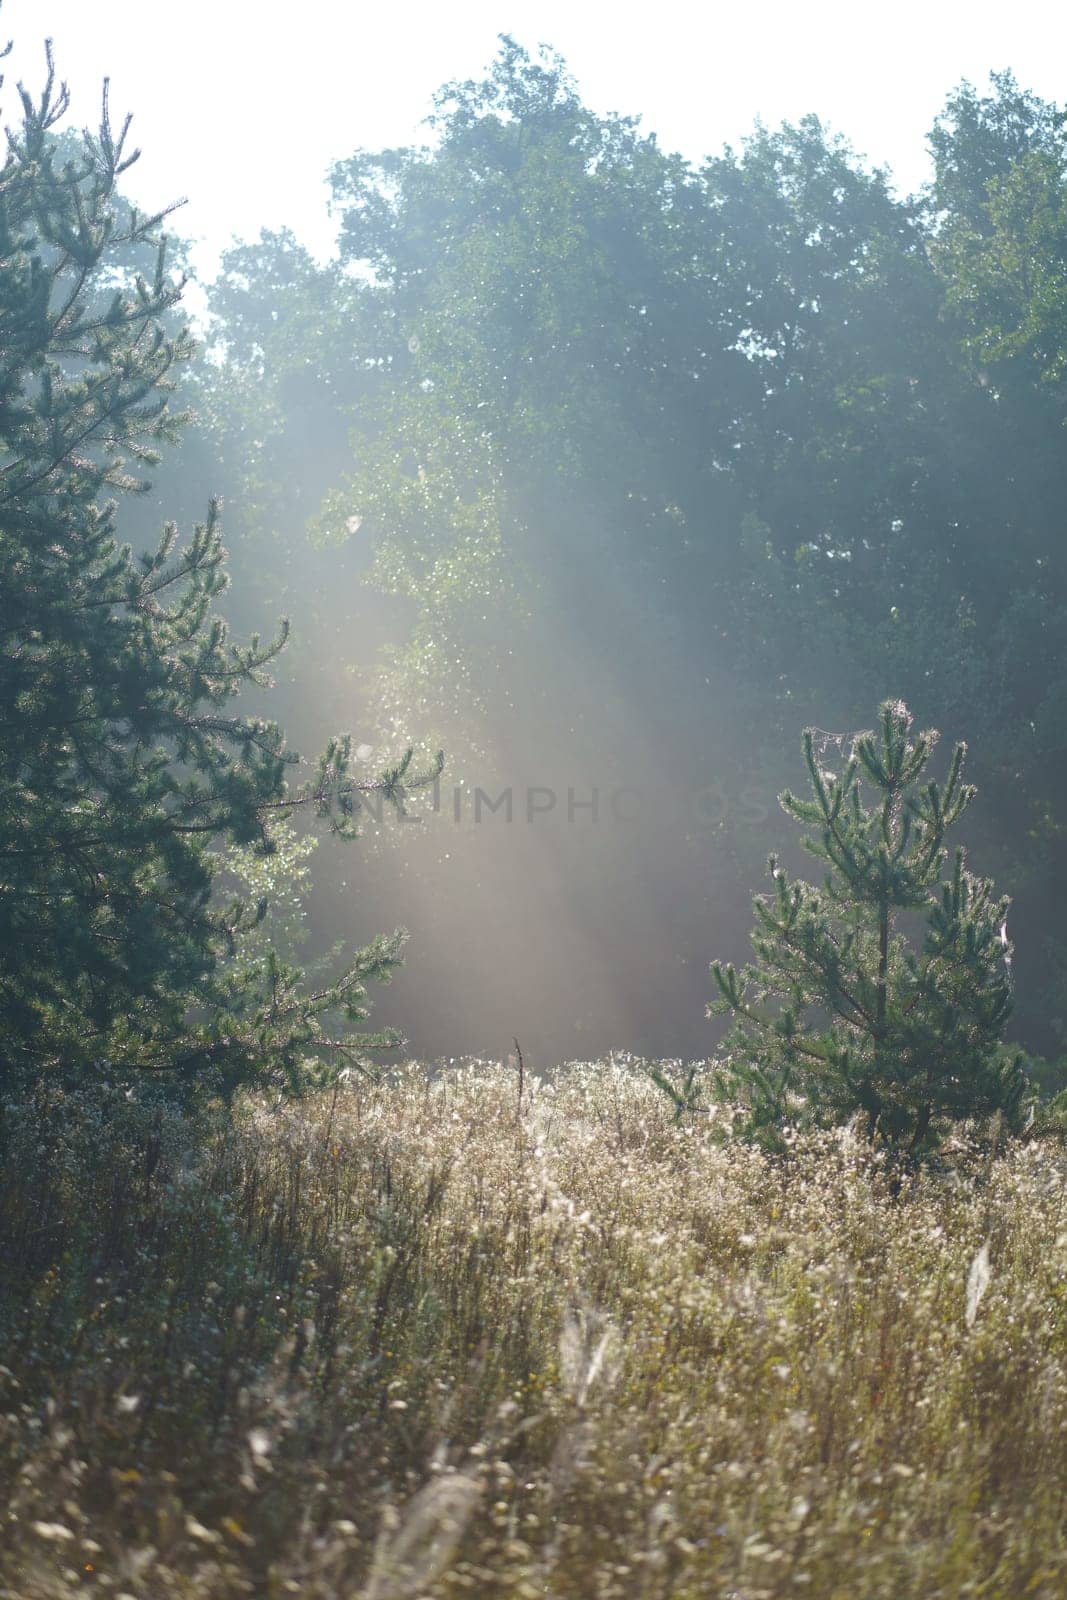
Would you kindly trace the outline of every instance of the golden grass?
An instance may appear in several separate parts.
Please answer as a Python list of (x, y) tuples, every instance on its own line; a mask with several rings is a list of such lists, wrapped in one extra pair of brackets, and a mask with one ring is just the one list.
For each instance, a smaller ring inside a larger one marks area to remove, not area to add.
[(478, 1063), (430, 1079), (413, 1067), (387, 1087), (354, 1087), (279, 1111), (251, 1103), (204, 1139), (159, 1108), (70, 1101), (15, 1118), (1, 1186), (3, 1251), (0, 1595), (21, 1600), (95, 1592), (155, 1600), (253, 1595), (405, 1600), (439, 1597), (888, 1600), (1067, 1596), (1067, 1158), (1060, 1144), (1018, 1144), (1000, 1156), (963, 1150), (895, 1195), (884, 1168), (847, 1133), (808, 1141), (775, 1160), (722, 1140), (715, 1117), (675, 1124), (665, 1097), (626, 1061), (570, 1068), (517, 1098), (514, 1073)]

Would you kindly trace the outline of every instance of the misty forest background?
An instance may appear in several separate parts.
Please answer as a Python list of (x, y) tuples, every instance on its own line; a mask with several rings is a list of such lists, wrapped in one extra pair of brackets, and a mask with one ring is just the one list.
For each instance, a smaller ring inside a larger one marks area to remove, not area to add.
[(122, 506), (122, 536), (151, 545), (165, 516), (190, 526), (220, 494), (233, 584), (222, 605), (239, 634), (291, 617), (294, 634), (265, 707), (303, 751), (350, 727), (371, 766), (408, 744), (449, 754), (437, 814), (424, 794), (410, 825), (368, 814), (356, 853), (291, 845), (286, 938), (306, 963), (395, 921), (414, 931), (408, 966), (376, 1004), (376, 1020), (399, 1023), (422, 1058), (503, 1051), (515, 1034), (536, 1064), (622, 1047), (656, 1056), (706, 1056), (716, 1037), (704, 1015), (711, 955), (745, 956), (752, 890), (782, 832), (775, 795), (799, 776), (798, 730), (862, 728), (887, 693), (970, 748), (969, 773), (981, 792), (964, 829), (976, 863), (1013, 894), (1017, 1039), (1046, 1056), (1064, 1049), (1067, 949), (1062, 913), (1067, 776), (1067, 137), (1064, 114), (1003, 75), (952, 91), (930, 135), (935, 177), (924, 192), (906, 198), (811, 116), (691, 165), (629, 119), (590, 112), (558, 59), (504, 41), (487, 78), (441, 91), (425, 148), (353, 153), (331, 170), (338, 258), (322, 265), (287, 231), (233, 246), (207, 296), (206, 336), (181, 391), (194, 419), (143, 500)]
[[(349, 155), (332, 168), (337, 259), (318, 263), (290, 232), (233, 246), (215, 282), (189, 289), (123, 185), (134, 152), (105, 95), (98, 131), (76, 138), (50, 52), (0, 173), (0, 1078), (0, 1600), (302, 1597), (306, 1600), (696, 1600), (1063, 1598), (1067, 1409), (1067, 931), (1062, 910), (1067, 818), (1067, 116), (1004, 76), (952, 91), (931, 135), (933, 181), (908, 199), (812, 117), (690, 165), (625, 118), (593, 115), (556, 57), (503, 40), (487, 78), (441, 91), (425, 148)], [(795, 880), (801, 822), (824, 887)]]

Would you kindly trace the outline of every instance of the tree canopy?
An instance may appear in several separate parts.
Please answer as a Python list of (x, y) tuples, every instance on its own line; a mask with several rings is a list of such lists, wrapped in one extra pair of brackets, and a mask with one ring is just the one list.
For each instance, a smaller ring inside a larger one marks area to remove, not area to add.
[[(786, 775), (775, 754), (800, 722), (852, 726), (887, 693), (902, 696), (920, 717), (967, 737), (986, 804), (975, 829), (993, 869), (1013, 882), (1026, 969), (1018, 1016), (1046, 1045), (1053, 1040), (1046, 997), (1064, 971), (1054, 882), (1062, 864), (1067, 728), (1063, 322), (1064, 116), (1002, 74), (951, 93), (930, 137), (934, 176), (923, 193), (905, 198), (813, 115), (693, 164), (667, 152), (631, 118), (593, 114), (558, 59), (505, 41), (487, 77), (443, 89), (426, 147), (352, 154), (332, 171), (340, 260), (320, 269), (283, 236), (233, 254), (215, 294), (222, 362), (208, 385), (220, 428), (251, 430), (245, 406), (274, 408), (269, 453), (255, 428), (237, 481), (254, 477), (280, 539), (277, 570), (310, 512), (320, 539), (345, 546), (338, 571), (376, 587), (387, 650), (375, 683), (362, 676), (364, 714), (384, 730), (412, 722), (459, 749), (523, 748), (529, 771), (620, 770), (695, 788), (725, 767), (773, 793)], [(718, 837), (744, 884), (758, 853), (751, 829)], [(595, 898), (601, 856), (573, 849), (567, 872)], [(696, 856), (678, 848), (674, 903), (686, 905)]]

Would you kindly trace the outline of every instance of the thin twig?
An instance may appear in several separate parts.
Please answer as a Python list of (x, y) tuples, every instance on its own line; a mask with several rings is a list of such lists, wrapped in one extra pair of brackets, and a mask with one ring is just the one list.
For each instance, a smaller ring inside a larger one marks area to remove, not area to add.
[(521, 1119), (524, 1084), (524, 1061), (522, 1052), (517, 1038), (513, 1037), (517, 1063), (518, 1077), (518, 1115)]

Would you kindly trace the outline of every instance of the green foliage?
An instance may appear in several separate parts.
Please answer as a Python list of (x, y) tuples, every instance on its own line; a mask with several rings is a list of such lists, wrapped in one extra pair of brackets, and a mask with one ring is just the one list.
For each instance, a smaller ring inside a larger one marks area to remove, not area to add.
[[(1064, 149), (1062, 112), (997, 74), (986, 93), (961, 86), (931, 133), (936, 176), (928, 192), (906, 200), (813, 116), (750, 137), (698, 164), (681, 161), (630, 119), (591, 112), (557, 57), (506, 41), (485, 76), (443, 89), (430, 147), (351, 154), (332, 173), (342, 264), (319, 269), (288, 235), (269, 236), (234, 253), (214, 294), (219, 365), (207, 383), (214, 440), (234, 464), (231, 498), (260, 532), (249, 563), (299, 604), (309, 559), (291, 533), (322, 502), (317, 527), (341, 576), (307, 632), (336, 661), (359, 579), (375, 585), (381, 675), (366, 712), (377, 730), (428, 725), (474, 749), (508, 748), (517, 727), (532, 763), (635, 772), (634, 727), (652, 731), (644, 782), (669, 769), (679, 786), (704, 784), (709, 745), (744, 759), (753, 725), (776, 747), (800, 721), (855, 727), (890, 680), (927, 721), (967, 732), (984, 798), (983, 848), (992, 871), (1013, 881), (1020, 924), (1033, 939), (1017, 1015), (1035, 1049), (1051, 1049), (1046, 998), (1065, 959), (1054, 950), (1067, 823), (1067, 572), (1061, 510), (1067, 495), (1063, 361)], [(737, 894), (758, 867), (753, 829), (725, 828)], [(589, 853), (574, 865), (576, 891), (594, 897), (598, 869)], [(696, 917), (689, 859), (672, 886)], [(709, 725), (706, 685), (730, 678)], [(687, 1000), (697, 1016), (699, 979), (693, 974)]]
[(264, 921), (242, 931), (238, 940), (238, 953), (245, 957), (251, 950), (262, 954), (270, 947), (291, 959), (306, 942), (308, 935), (306, 900), (312, 885), (310, 860), (320, 843), (315, 835), (298, 831), (290, 821), (280, 821), (272, 829), (274, 850), (266, 856), (251, 846), (231, 846), (222, 852), (215, 887), (217, 893), (230, 888), (236, 897), (252, 904), (267, 903), (270, 915)]
[(1063, 417), (1067, 375), (1065, 246), (1067, 233), (1067, 115), (1019, 89), (1010, 73), (992, 76), (995, 95), (982, 98), (966, 84), (951, 99), (930, 140), (937, 168), (931, 201), (942, 210), (932, 252), (947, 285), (946, 303), (970, 359), (997, 388), (1043, 385)]
[[(719, 1079), (726, 1094), (746, 1105), (748, 1133), (772, 1141), (791, 1123), (842, 1123), (861, 1113), (867, 1135), (916, 1155), (930, 1146), (951, 1122), (998, 1113), (1015, 1120), (1026, 1083), (1017, 1059), (1006, 1059), (998, 1044), (1013, 1003), (1006, 898), (995, 899), (992, 883), (967, 871), (961, 847), (950, 860), (944, 839), (976, 792), (961, 780), (965, 746), (956, 745), (943, 784), (925, 773), (938, 736), (931, 730), (910, 738), (912, 717), (900, 701), (883, 704), (878, 731), (852, 737), (839, 773), (824, 769), (826, 739), (809, 728), (802, 742), (813, 798), (782, 794), (785, 811), (810, 829), (803, 846), (828, 868), (822, 889), (789, 877), (774, 855), (770, 861), (773, 893), (755, 898), (757, 964), (740, 973), (716, 962), (712, 969), (721, 996), (709, 1012), (739, 1019)], [(909, 940), (899, 927), (906, 913), (921, 918), (922, 940)]]
[[(116, 185), (137, 155), (127, 152), (128, 123), (114, 133), (105, 94), (101, 127), (76, 150), (52, 131), (68, 105), (48, 55), (48, 78), (38, 101), (20, 88), (23, 115), (0, 173), (0, 729), (0, 1067), (8, 1086), (97, 1074), (121, 1082), (141, 1072), (168, 1072), (219, 1091), (256, 1077), (296, 1086), (307, 1058), (320, 1051), (357, 1059), (362, 1045), (347, 1025), (364, 1017), (367, 985), (396, 966), (401, 937), (380, 938), (357, 954), (342, 977), (312, 993), (270, 952), (245, 965), (231, 959), (266, 907), (218, 903), (212, 892), (220, 843), (273, 854), (277, 823), (303, 809), (350, 837), (362, 794), (375, 789), (399, 806), (414, 781), (410, 752), (394, 769), (367, 783), (353, 776), (348, 738), (333, 738), (310, 777), (290, 784), (298, 761), (275, 724), (233, 712), (233, 699), (259, 684), (287, 638), (235, 646), (215, 606), (227, 582), (217, 509), (184, 542), (170, 523), (152, 551), (141, 556), (119, 543), (116, 495), (146, 490), (144, 475), (181, 422), (169, 405), (176, 371), (192, 352), (189, 334), (174, 314), (183, 285), (168, 276), (162, 214), (145, 218), (119, 202)], [(151, 247), (152, 275), (129, 269)]]
[(708, 1110), (705, 1100), (706, 1080), (700, 1063), (694, 1061), (681, 1069), (672, 1069), (663, 1063), (650, 1063), (647, 1069), (649, 1078), (667, 1097), (673, 1105), (676, 1117), (679, 1121), (695, 1112)]

